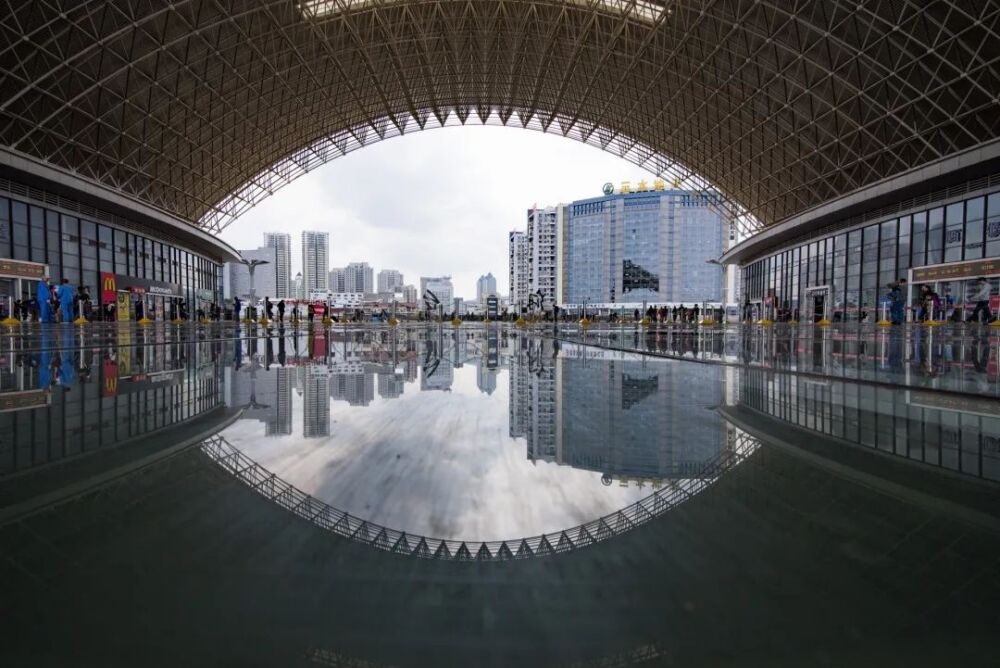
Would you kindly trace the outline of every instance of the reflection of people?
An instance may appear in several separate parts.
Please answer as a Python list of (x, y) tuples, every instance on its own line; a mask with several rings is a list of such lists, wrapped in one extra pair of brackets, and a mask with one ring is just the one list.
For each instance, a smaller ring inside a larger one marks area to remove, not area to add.
[(974, 301), (976, 305), (969, 319), (970, 322), (980, 322), (979, 315), (982, 311), (985, 315), (986, 322), (992, 321), (992, 315), (990, 307), (991, 289), (990, 282), (984, 277), (979, 277), (976, 282), (974, 291), (970, 301)]
[(46, 323), (54, 322), (54, 315), (51, 303), (52, 296), (49, 288), (48, 277), (45, 277), (38, 282), (37, 289), (37, 299), (40, 310), (40, 318), (41, 322)]

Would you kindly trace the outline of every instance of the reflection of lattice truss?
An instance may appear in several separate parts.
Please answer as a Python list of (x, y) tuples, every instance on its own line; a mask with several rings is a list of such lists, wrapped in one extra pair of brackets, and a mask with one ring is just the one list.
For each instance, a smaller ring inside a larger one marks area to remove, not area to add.
[(0, 144), (73, 170), (215, 230), (297, 176), (354, 149), (411, 131), (472, 122), (507, 125), (556, 133), (603, 148), (686, 187), (718, 186), (749, 226), (773, 223), (831, 198), (1000, 135), (1000, 0), (766, 2), (755, 0), (195, 0), (144, 3), (96, 0), (65, 3), (7, 0), (0, 19)]
[(701, 478), (676, 480), (625, 508), (577, 527), (538, 536), (501, 541), (476, 541), (446, 540), (411, 534), (378, 525), (335, 508), (297, 489), (260, 465), (220, 436), (215, 436), (201, 443), (201, 451), (239, 481), (292, 513), (340, 536), (363, 543), (380, 550), (422, 558), (455, 561), (500, 561), (545, 556), (572, 551), (620, 535), (652, 520), (683, 503), (708, 487), (756, 451), (761, 443), (749, 435), (733, 430), (727, 440), (727, 446), (715, 460), (706, 465)]

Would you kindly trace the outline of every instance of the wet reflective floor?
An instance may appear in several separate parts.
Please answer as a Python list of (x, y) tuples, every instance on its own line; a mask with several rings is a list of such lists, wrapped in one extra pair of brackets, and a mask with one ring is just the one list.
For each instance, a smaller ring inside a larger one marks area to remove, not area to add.
[[(1000, 585), (1000, 403), (996, 399), (996, 336), (990, 331), (866, 331), (541, 329), (469, 325), (438, 327), (292, 329), (56, 329), (0, 339), (0, 596), (5, 606), (2, 665), (246, 665), (459, 666), (756, 665), (995, 665)], [(929, 383), (917, 370), (928, 361), (941, 372)], [(968, 347), (984, 347), (982, 365), (969, 362)], [(854, 337), (834, 354), (835, 336)]]

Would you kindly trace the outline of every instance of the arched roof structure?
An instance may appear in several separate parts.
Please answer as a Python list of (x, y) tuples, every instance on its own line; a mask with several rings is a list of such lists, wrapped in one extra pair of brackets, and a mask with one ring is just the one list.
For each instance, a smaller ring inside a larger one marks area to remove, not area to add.
[(688, 186), (717, 188), (758, 225), (772, 225), (842, 195), (997, 138), (1000, 132), (1000, 6), (995, 0), (978, 2), (897, 0), (790, 2), (771, 0), (190, 0), (104, 0), (48, 2), (7, 0), (0, 26), (0, 141), (7, 149), (72, 171), (212, 230), (219, 230), (252, 205), (302, 173), (358, 147), (411, 131), (462, 123), (491, 123), (542, 130), (593, 144)]

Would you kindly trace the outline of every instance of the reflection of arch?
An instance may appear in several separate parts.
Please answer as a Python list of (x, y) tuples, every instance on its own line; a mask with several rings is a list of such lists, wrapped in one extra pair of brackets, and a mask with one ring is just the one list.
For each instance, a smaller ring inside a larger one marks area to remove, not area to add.
[(902, 10), (891, 0), (862, 3), (680, 2), (669, 0), (272, 0), (232, 4), (202, 0), (150, 3), (147, 12), (107, 0), (82, 3), (8, 3), (9, 22), (21, 37), (0, 48), (0, 144), (87, 177), (214, 230), (298, 175), (355, 148), (418, 129), (476, 122), (540, 129), (599, 146), (660, 174), (677, 174), (691, 186), (711, 183), (765, 224), (775, 223), (847, 193), (991, 141), (1000, 133), (995, 117), (999, 39), (990, 3), (913, 3)]
[(500, 561), (531, 558), (568, 552), (612, 538), (648, 522), (683, 503), (705, 489), (756, 451), (760, 442), (740, 432), (733, 432), (729, 448), (705, 467), (703, 478), (676, 480), (621, 510), (576, 527), (537, 536), (499, 541), (477, 541), (447, 540), (410, 534), (369, 522), (332, 507), (285, 482), (217, 435), (203, 442), (200, 447), (203, 453), (238, 480), (292, 513), (338, 535), (384, 551), (429, 559), (453, 561)]

